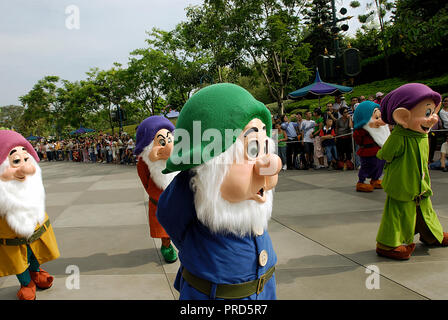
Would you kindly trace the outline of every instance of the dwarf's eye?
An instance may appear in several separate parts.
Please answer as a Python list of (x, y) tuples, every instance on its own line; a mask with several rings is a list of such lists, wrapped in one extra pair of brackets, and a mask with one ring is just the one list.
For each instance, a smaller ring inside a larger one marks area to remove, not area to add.
[(172, 142), (172, 138), (170, 137), (168, 137), (168, 143), (171, 143)]
[(13, 161), (14, 164), (19, 164), (20, 163), (20, 159), (16, 159), (14, 160)]
[(161, 139), (160, 138), (159, 143), (161, 146), (165, 146), (166, 144), (166, 143), (165, 139)]
[(247, 152), (247, 153), (250, 158), (254, 158), (258, 157), (259, 151), (259, 144), (257, 140), (253, 140), (248, 143)]
[(24, 161), (27, 162), (29, 158), (25, 158)]
[(264, 154), (268, 154), (269, 150), (268, 145), (268, 140), (266, 140), (265, 143), (265, 147)]
[(431, 109), (427, 109), (425, 113), (425, 117), (429, 117), (432, 113), (432, 110)]

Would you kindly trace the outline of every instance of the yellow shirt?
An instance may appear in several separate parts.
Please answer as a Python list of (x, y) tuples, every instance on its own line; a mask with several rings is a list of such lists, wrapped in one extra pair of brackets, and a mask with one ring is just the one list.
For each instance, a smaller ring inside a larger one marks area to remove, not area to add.
[[(26, 244), (14, 246), (8, 246), (3, 244), (3, 241), (0, 240), (0, 277), (4, 276), (20, 274), (24, 272), (28, 268), (27, 253), (27, 248)], [(55, 259), (60, 256), (55, 236), (51, 224), (39, 239), (31, 243), (30, 246), (37, 260), (41, 264)], [(6, 239), (23, 238), (17, 235), (9, 226), (4, 217), (0, 217), (0, 239)], [(38, 224), (35, 230), (36, 230), (42, 226)], [(48, 218), (47, 214), (44, 223)]]

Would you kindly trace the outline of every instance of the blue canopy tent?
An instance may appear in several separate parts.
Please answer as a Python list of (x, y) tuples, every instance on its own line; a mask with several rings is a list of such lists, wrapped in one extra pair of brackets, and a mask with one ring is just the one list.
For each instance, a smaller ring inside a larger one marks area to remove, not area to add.
[(319, 108), (320, 106), (320, 97), (326, 95), (340, 95), (346, 93), (351, 93), (353, 90), (353, 88), (345, 86), (323, 82), (320, 78), (319, 72), (316, 67), (316, 75), (315, 79), (313, 83), (307, 86), (292, 92), (288, 94), (288, 97), (293, 100), (306, 99), (312, 99), (319, 98)]
[(28, 137), (26, 137), (27, 140), (32, 141), (38, 140), (42, 137), (31, 135)]
[(80, 128), (76, 130), (70, 132), (70, 135), (79, 134), (83, 134), (89, 132), (93, 132), (96, 130), (92, 129), (85, 128), (82, 126), (80, 126)]
[(179, 116), (179, 112), (178, 112), (174, 110), (170, 110), (170, 112), (165, 115), (168, 119), (173, 118), (177, 118)]

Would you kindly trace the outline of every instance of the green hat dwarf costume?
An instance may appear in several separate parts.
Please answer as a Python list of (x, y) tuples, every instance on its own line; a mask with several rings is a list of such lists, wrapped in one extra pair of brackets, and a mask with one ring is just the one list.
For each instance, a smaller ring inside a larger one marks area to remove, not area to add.
[[(203, 157), (204, 150), (211, 142), (206, 138), (202, 138), (205, 131), (209, 129), (215, 129), (220, 132), (222, 145), (217, 152), (212, 152), (211, 157), (213, 158), (224, 152), (236, 141), (237, 137), (233, 136), (231, 144), (225, 144), (226, 130), (242, 130), (252, 119), (259, 118), (266, 126), (266, 132), (270, 138), (272, 124), (270, 112), (264, 104), (256, 99), (246, 90), (238, 85), (227, 83), (221, 83), (208, 86), (200, 90), (187, 101), (180, 113), (174, 133), (174, 148), (172, 153), (166, 164), (166, 168), (162, 173), (168, 173), (178, 171), (185, 171), (202, 164), (208, 160)], [(185, 138), (184, 133), (189, 136), (188, 140), (182, 141)]]

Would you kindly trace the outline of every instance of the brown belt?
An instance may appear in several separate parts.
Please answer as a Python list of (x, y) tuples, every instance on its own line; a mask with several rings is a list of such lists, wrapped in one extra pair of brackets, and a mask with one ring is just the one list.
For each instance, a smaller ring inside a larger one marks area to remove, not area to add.
[(25, 245), (31, 244), (33, 242), (39, 239), (47, 229), (50, 225), (50, 222), (48, 218), (47, 220), (39, 229), (35, 230), (33, 234), (28, 238), (18, 238), (10, 239), (0, 238), (0, 245), (12, 246)]
[[(255, 293), (260, 294), (263, 290), (265, 285), (271, 278), (275, 270), (275, 266), (273, 266), (267, 270), (266, 273), (259, 278), (255, 280), (237, 284), (217, 284), (216, 291), (216, 298), (229, 299), (239, 299), (244, 298), (250, 296)], [(210, 281), (200, 278), (190, 273), (184, 266), (182, 274), (183, 278), (194, 288), (199, 291), (209, 296), (212, 287), (212, 283)]]

